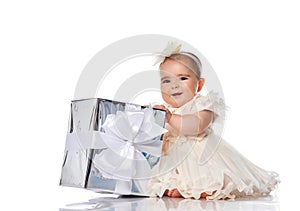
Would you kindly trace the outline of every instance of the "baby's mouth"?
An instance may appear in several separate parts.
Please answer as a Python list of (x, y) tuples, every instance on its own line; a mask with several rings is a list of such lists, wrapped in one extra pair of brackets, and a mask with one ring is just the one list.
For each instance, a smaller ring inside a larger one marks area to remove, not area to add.
[(171, 94), (173, 97), (178, 96), (179, 96), (183, 93), (182, 92), (179, 92)]

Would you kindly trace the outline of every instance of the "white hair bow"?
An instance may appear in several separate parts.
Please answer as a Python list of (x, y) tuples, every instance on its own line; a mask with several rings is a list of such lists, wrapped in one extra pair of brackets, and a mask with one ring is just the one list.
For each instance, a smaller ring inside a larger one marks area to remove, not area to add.
[(175, 42), (168, 42), (167, 46), (165, 48), (162, 52), (161, 51), (157, 57), (156, 55), (156, 59), (153, 65), (153, 66), (159, 63), (161, 63), (166, 59), (164, 58), (168, 57), (173, 54), (179, 53), (182, 45)]

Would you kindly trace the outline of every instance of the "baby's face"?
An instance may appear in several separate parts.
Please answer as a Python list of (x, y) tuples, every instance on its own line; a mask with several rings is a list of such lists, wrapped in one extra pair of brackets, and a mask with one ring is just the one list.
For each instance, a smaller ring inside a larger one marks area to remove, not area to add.
[(166, 59), (163, 64), (160, 65), (161, 89), (162, 96), (165, 102), (169, 104), (173, 107), (179, 107), (190, 101), (201, 88), (203, 84), (203, 81), (197, 78), (194, 72), (184, 65), (174, 60), (170, 59)]

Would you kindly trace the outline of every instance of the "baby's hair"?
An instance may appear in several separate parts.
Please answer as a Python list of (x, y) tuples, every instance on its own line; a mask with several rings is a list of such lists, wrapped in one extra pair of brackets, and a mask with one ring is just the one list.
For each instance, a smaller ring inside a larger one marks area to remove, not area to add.
[[(183, 51), (178, 53), (172, 54), (164, 59), (171, 59), (175, 60), (184, 65), (194, 72), (198, 79), (200, 79), (201, 78), (202, 66), (200, 59), (194, 54), (189, 52), (185, 52)], [(163, 61), (162, 63), (164, 63)]]

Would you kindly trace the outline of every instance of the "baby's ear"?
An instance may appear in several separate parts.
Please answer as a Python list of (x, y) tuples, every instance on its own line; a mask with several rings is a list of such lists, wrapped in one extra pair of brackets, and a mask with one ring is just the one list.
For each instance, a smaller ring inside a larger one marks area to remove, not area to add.
[(197, 92), (200, 92), (204, 84), (205, 80), (204, 78), (200, 78), (198, 84)]

